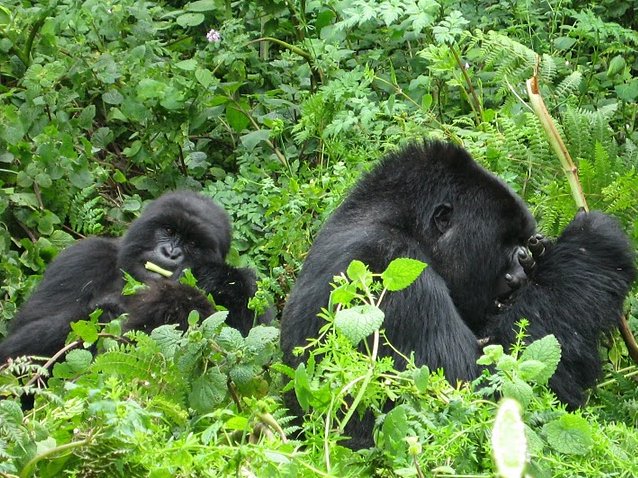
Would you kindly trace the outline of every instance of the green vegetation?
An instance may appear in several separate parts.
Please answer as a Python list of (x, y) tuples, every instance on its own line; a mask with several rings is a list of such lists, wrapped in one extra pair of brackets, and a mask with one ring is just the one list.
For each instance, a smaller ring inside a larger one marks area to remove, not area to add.
[[(232, 215), (235, 237), (230, 262), (255, 266), (261, 277), (258, 300), (281, 306), (316, 232), (359, 175), (384, 153), (418, 137), (444, 138), (462, 144), (483, 164), (506, 180), (530, 205), (544, 233), (555, 235), (577, 210), (560, 165), (527, 101), (525, 82), (538, 64), (542, 95), (576, 163), (589, 206), (617, 216), (634, 241), (638, 241), (638, 29), (633, 0), (487, 1), (266, 0), (262, 1), (0, 0), (0, 336), (55, 254), (72, 241), (91, 234), (119, 234), (147, 201), (174, 187), (204, 190)], [(600, 351), (606, 355), (606, 376), (584, 410), (568, 413), (545, 387), (561, 350), (551, 336), (507, 353), (488, 347), (481, 362), (493, 365), (494, 375), (482, 377), (481, 387), (450, 386), (439, 372), (412, 365), (399, 373), (387, 359), (352, 345), (372, 334), (371, 345), (383, 339), (383, 318), (378, 306), (386, 293), (408, 286), (422, 266), (402, 263), (376, 278), (357, 262), (337, 282), (323, 335), (308, 347), (306, 365), (294, 371), (279, 363), (277, 328), (258, 327), (246, 338), (223, 324), (223, 314), (192, 318), (185, 334), (170, 326), (118, 338), (119, 324), (99, 324), (99, 312), (74, 326), (66, 360), (53, 366), (47, 388), (38, 389), (44, 362), (17, 360), (0, 374), (0, 476), (78, 477), (303, 476), (435, 476), (480, 477), (519, 475), (523, 465), (532, 477), (637, 477), (638, 367), (629, 358), (619, 334), (608, 338)], [(341, 433), (356, 416), (358, 403), (379, 412), (375, 449), (355, 453), (344, 447)], [(280, 399), (285, 388), (294, 388), (308, 414), (303, 423), (292, 420)], [(18, 396), (25, 390), (37, 392), (34, 410), (22, 412)], [(638, 294), (628, 300), (630, 326), (638, 333)], [(496, 390), (521, 405), (506, 401), (497, 416)], [(397, 402), (390, 412), (382, 406), (389, 400)], [(102, 352), (93, 359), (90, 343)], [(303, 442), (293, 439), (303, 429)]]

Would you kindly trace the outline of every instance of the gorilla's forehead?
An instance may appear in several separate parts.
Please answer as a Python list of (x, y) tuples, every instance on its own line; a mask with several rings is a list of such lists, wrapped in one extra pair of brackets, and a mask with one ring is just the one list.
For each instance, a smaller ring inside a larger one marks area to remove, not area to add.
[(180, 235), (187, 235), (201, 242), (205, 242), (209, 240), (220, 242), (223, 248), (230, 244), (230, 221), (224, 210), (207, 197), (191, 191), (176, 191), (164, 195), (149, 204), (144, 210), (142, 214), (131, 226), (129, 232), (133, 231), (137, 234), (149, 233), (160, 227), (170, 227), (176, 230)]

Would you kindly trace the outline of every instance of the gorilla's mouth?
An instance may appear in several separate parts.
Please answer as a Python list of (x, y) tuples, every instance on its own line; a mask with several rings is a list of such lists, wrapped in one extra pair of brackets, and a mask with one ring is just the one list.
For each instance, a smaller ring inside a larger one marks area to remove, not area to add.
[(516, 295), (516, 291), (512, 290), (505, 294), (503, 294), (495, 298), (493, 304), (496, 312), (501, 312), (506, 310), (511, 307), (514, 301)]

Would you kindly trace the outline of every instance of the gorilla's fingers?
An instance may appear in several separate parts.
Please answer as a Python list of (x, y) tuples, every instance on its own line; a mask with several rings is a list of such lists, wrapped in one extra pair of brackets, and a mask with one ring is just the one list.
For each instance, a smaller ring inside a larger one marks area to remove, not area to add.
[(537, 259), (543, 256), (550, 242), (550, 240), (541, 234), (537, 233), (528, 240), (528, 247), (534, 259)]
[(522, 266), (524, 271), (527, 276), (534, 270), (536, 264), (534, 257), (530, 251), (524, 247), (520, 247), (518, 252), (517, 257), (521, 266)]

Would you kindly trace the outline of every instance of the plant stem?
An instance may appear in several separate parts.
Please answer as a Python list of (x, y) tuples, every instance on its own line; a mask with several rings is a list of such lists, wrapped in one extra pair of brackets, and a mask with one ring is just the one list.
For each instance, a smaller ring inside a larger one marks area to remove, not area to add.
[(560, 161), (568, 181), (572, 195), (578, 208), (588, 211), (589, 210), (578, 176), (578, 169), (571, 157), (557, 129), (553, 120), (546, 107), (540, 92), (538, 81), (538, 62), (533, 76), (526, 81), (528, 95), (533, 109), (547, 135), (549, 142)]

